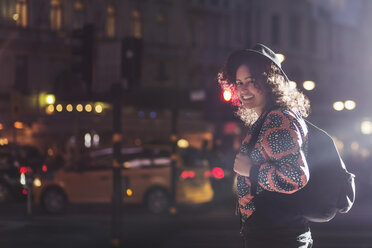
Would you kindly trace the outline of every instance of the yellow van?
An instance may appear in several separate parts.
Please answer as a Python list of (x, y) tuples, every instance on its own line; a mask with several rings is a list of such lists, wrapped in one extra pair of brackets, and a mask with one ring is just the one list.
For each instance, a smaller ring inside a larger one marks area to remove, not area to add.
[[(33, 195), (34, 203), (39, 204), (48, 212), (53, 213), (63, 212), (68, 203), (110, 203), (112, 199), (113, 186), (112, 165), (112, 147), (92, 152), (73, 168), (62, 168), (52, 172), (47, 171), (34, 179)], [(171, 179), (171, 160), (169, 151), (156, 149), (134, 148), (123, 148), (121, 165), (123, 204), (144, 204), (151, 213), (162, 213), (167, 211), (170, 203)], [(208, 202), (213, 199), (213, 191), (208, 173), (208, 164), (202, 160), (199, 150), (192, 148), (178, 150), (176, 162), (177, 174), (176, 203), (195, 204)]]

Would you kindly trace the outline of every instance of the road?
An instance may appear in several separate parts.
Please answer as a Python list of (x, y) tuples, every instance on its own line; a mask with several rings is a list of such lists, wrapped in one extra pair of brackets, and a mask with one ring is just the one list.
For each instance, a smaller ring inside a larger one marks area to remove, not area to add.
[[(182, 248), (202, 248), (214, 247), (243, 248), (243, 243), (239, 236), (239, 222), (234, 213), (234, 203), (232, 198), (224, 201), (196, 207), (181, 207), (177, 215), (167, 215), (155, 216), (147, 213), (140, 207), (127, 207), (123, 209), (123, 223), (121, 247), (131, 248), (137, 247)], [(25, 207), (23, 203), (0, 205), (0, 248), (22, 248), (26, 247), (45, 248), (74, 247), (78, 248), (93, 247), (110, 247), (111, 223), (110, 206), (104, 205), (81, 205), (71, 206), (66, 214), (53, 216), (42, 213), (40, 209), (36, 208), (32, 217), (25, 217)], [(312, 228), (315, 248), (326, 248), (330, 247), (351, 248), (372, 247), (372, 223), (371, 202), (364, 201), (356, 204), (349, 214), (337, 216), (332, 222), (324, 224), (315, 224)]]

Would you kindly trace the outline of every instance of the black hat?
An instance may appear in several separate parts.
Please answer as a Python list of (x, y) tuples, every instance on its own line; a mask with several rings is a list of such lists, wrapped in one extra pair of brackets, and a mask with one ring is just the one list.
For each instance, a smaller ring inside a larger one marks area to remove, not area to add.
[(272, 62), (279, 68), (286, 80), (286, 81), (290, 81), (289, 80), (287, 76), (283, 70), (281, 66), (281, 63), (279, 58), (276, 53), (266, 46), (260, 43), (257, 43), (254, 47), (250, 49), (246, 49), (238, 51), (238, 53), (248, 55), (256, 54), (257, 55), (264, 56), (264, 57)]

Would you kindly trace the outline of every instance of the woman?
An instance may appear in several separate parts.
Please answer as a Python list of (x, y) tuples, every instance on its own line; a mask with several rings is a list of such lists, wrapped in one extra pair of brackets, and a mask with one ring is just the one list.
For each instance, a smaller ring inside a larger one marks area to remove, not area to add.
[(257, 44), (253, 49), (235, 51), (230, 55), (218, 78), (221, 87), (230, 88), (233, 94), (233, 104), (237, 106), (236, 113), (249, 128), (248, 133), (243, 142), (239, 154), (235, 157), (234, 170), (237, 174), (237, 181), (238, 211), (241, 217), (242, 227), (241, 232), (245, 241), (245, 247), (312, 247), (312, 241), (311, 235), (308, 225), (295, 206), (291, 206), (282, 199), (306, 186), (309, 176), (309, 172), (306, 160), (307, 138), (307, 128), (303, 118), (308, 116), (310, 109), (309, 101), (303, 94), (290, 87), (288, 78), (282, 69), (279, 59), (273, 51), (261, 44)]

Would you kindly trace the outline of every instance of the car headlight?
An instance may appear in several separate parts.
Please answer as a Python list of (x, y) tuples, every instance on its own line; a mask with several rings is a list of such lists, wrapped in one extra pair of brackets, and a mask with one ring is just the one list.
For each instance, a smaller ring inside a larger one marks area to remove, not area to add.
[(42, 185), (41, 180), (39, 178), (35, 178), (33, 182), (33, 185), (36, 187), (41, 187)]

